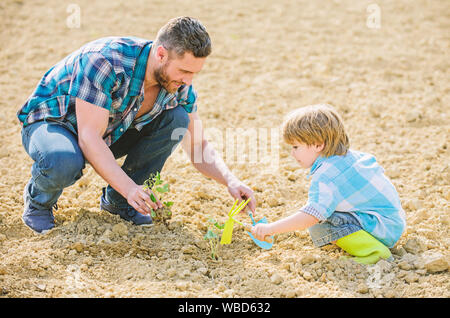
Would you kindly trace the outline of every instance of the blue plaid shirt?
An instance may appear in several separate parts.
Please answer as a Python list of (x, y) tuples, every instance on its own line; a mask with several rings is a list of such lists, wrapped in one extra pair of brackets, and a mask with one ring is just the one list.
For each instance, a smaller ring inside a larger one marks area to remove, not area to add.
[(384, 174), (384, 170), (376, 161), (375, 157), (365, 153), (349, 150), (345, 156), (318, 157), (311, 168), (309, 176), (312, 176), (307, 203), (301, 210), (315, 217), (321, 221), (325, 221), (335, 211), (352, 213), (359, 221), (363, 229), (371, 234), (388, 247), (393, 247), (402, 234), (406, 225), (404, 212), (401, 206), (399, 196), (394, 186)]
[(165, 110), (179, 106), (184, 107), (188, 113), (195, 112), (197, 108), (196, 103), (197, 95), (192, 86), (183, 85), (174, 94), (168, 93), (165, 89), (161, 88), (152, 110), (148, 113), (136, 119), (135, 118), (144, 98), (144, 80), (148, 58), (152, 42), (147, 40), (134, 37), (107, 37), (88, 43), (62, 60), (48, 70), (24, 105), (17, 112), (18, 119), (25, 126), (41, 120), (58, 121), (76, 134), (77, 126), (75, 111), (75, 99), (79, 98), (85, 101), (106, 109), (110, 112), (108, 125), (103, 138), (108, 146), (114, 143), (130, 126), (140, 130)]

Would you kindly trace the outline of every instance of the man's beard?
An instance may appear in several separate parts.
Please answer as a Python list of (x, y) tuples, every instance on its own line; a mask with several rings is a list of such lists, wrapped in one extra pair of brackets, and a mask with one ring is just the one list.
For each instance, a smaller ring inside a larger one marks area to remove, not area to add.
[(169, 77), (167, 74), (166, 70), (168, 65), (167, 61), (165, 64), (154, 70), (154, 74), (153, 74), (155, 79), (161, 87), (162, 87), (168, 92), (172, 94), (175, 93), (178, 88), (179, 87), (174, 88), (170, 88), (170, 84), (173, 82)]

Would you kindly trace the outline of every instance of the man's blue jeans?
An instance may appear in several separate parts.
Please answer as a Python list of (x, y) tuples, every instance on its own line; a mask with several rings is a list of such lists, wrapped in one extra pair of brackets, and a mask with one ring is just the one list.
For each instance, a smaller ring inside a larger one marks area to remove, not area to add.
[[(51, 209), (62, 193), (63, 189), (74, 184), (82, 175), (82, 171), (85, 166), (85, 159), (79, 146), (77, 136), (64, 126), (54, 121), (40, 121), (27, 126), (22, 129), (22, 142), (26, 151), (34, 161), (31, 170), (31, 178), (26, 187), (24, 194), (32, 206), (39, 209)], [(110, 148), (116, 159), (126, 156), (122, 168), (127, 175), (139, 185), (143, 184), (150, 174), (161, 171), (166, 160), (182, 139), (189, 123), (188, 113), (180, 106), (172, 109), (166, 110), (139, 131), (130, 127)], [(128, 206), (127, 200), (116, 191), (108, 185), (106, 192), (106, 200), (119, 208)], [(172, 134), (176, 128), (176, 133)]]

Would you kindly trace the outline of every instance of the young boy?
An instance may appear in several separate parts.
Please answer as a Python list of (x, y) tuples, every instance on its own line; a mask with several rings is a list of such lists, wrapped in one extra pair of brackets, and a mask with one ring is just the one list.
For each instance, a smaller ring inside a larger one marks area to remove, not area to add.
[(393, 259), (389, 249), (398, 241), (406, 226), (404, 213), (396, 190), (384, 173), (383, 169), (372, 155), (349, 149), (349, 140), (346, 134), (340, 117), (330, 105), (320, 104), (300, 108), (290, 113), (283, 124), (283, 139), (292, 146), (292, 155), (303, 169), (311, 169), (308, 178), (312, 176), (307, 203), (297, 213), (285, 218), (269, 224), (258, 224), (252, 228), (252, 234), (261, 241), (266, 236), (297, 230), (308, 229), (314, 244), (320, 247), (332, 242), (354, 257), (354, 261), (365, 264), (374, 264), (381, 258)]

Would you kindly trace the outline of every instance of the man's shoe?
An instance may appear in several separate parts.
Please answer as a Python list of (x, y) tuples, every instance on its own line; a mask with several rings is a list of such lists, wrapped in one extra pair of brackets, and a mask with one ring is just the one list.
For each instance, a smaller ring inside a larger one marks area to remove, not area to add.
[(126, 208), (121, 208), (123, 209), (118, 208), (107, 201), (105, 196), (106, 188), (102, 188), (102, 194), (100, 202), (100, 208), (110, 213), (115, 215), (119, 215), (123, 220), (129, 221), (136, 225), (147, 226), (152, 225), (152, 218), (148, 215), (144, 215), (140, 213), (130, 206)]
[(54, 217), (51, 209), (38, 209), (30, 205), (30, 201), (26, 199), (25, 191), (24, 193), (24, 211), (22, 217), (23, 222), (29, 227), (36, 232), (40, 234), (44, 234), (46, 232), (50, 230), (55, 226), (54, 221)]

